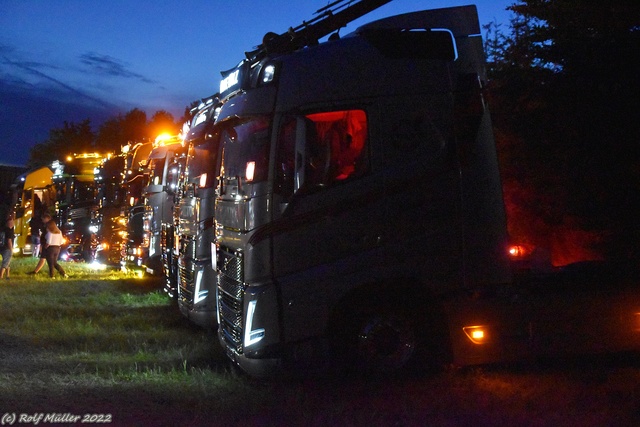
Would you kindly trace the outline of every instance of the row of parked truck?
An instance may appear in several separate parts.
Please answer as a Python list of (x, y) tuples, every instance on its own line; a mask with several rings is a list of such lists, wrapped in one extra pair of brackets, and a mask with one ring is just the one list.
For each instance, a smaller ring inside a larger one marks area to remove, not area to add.
[(350, 366), (373, 371), (393, 371), (414, 363), (420, 366), (444, 362), (475, 364), (551, 354), (640, 349), (640, 292), (636, 265), (590, 261), (562, 267), (531, 268), (517, 247), (511, 259), (497, 158), (489, 112), (484, 95), (486, 80), (483, 49), (476, 7), (469, 6), (413, 12), (372, 22), (341, 38), (337, 33), (347, 23), (388, 2), (383, 0), (337, 1), (318, 11), (317, 17), (281, 34), (271, 33), (233, 69), (223, 72), (219, 92), (203, 100), (180, 138), (131, 147), (119, 155), (102, 161), (92, 182), (99, 196), (97, 207), (71, 208), (61, 222), (76, 225), (79, 218), (90, 218), (102, 257), (163, 274), (165, 291), (176, 299), (180, 311), (195, 324), (215, 329), (228, 357), (252, 375), (263, 376), (294, 369), (322, 369), (332, 366)]
[(86, 153), (70, 155), (64, 159), (21, 175), (15, 186), (15, 251), (23, 255), (31, 255), (34, 251), (32, 235), (38, 236), (37, 220), (45, 210), (51, 213), (61, 227), (65, 240), (60, 256), (71, 261), (85, 261), (164, 277), (166, 292), (176, 298), (180, 295), (180, 307), (191, 320), (211, 328), (215, 322), (214, 287), (211, 291), (212, 298), (207, 298), (207, 283), (215, 284), (215, 276), (211, 267), (211, 246), (208, 241), (213, 239), (213, 209), (215, 198), (216, 167), (218, 144), (212, 144), (211, 135), (215, 109), (219, 106), (217, 97), (209, 97), (193, 110), (193, 120), (184, 126), (184, 133), (179, 135), (160, 135), (155, 140), (128, 144), (115, 154)]

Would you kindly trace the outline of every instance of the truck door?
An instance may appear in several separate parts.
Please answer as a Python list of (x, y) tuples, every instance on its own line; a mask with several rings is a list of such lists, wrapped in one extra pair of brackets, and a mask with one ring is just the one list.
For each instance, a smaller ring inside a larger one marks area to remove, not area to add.
[[(381, 201), (382, 179), (372, 172), (369, 148), (368, 112), (359, 108), (316, 112), (300, 116), (284, 117), (279, 128), (276, 162), (276, 192), (282, 195), (280, 224), (273, 236), (273, 275), (281, 285), (283, 299), (293, 302), (283, 316), (294, 318), (322, 319), (327, 317), (327, 307), (331, 302), (327, 295), (337, 298), (346, 291), (340, 286), (349, 286), (349, 276), (358, 274), (364, 265), (371, 266), (366, 260), (375, 258), (382, 217)], [(295, 336), (309, 332), (313, 327), (285, 319), (284, 324), (292, 327), (291, 334)]]

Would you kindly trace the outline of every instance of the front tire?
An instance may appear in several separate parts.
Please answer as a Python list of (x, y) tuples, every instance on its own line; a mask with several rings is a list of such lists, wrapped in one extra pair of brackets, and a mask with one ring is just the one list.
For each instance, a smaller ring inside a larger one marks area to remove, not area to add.
[(403, 314), (399, 313), (382, 313), (361, 319), (355, 344), (355, 362), (364, 369), (362, 370), (382, 373), (395, 372), (407, 366), (415, 355), (418, 344), (416, 326), (413, 321)]

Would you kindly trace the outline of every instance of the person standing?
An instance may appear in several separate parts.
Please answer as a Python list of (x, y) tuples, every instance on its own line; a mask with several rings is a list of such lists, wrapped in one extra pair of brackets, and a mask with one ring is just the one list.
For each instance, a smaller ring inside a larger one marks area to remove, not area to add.
[(44, 225), (40, 216), (42, 215), (34, 214), (29, 222), (30, 228), (30, 234), (32, 246), (32, 256), (37, 258), (40, 256), (41, 246), (41, 235)]
[(5, 223), (0, 231), (0, 253), (2, 257), (2, 262), (0, 268), (0, 279), (4, 278), (9, 279), (10, 277), (10, 262), (12, 257), (13, 247), (13, 241), (15, 236), (13, 218), (10, 214), (5, 222)]
[(42, 243), (45, 256), (49, 269), (49, 274), (52, 279), (54, 276), (54, 269), (57, 270), (62, 277), (67, 277), (67, 275), (62, 267), (58, 263), (58, 258), (60, 253), (60, 249), (63, 242), (63, 237), (60, 229), (59, 229), (49, 213), (42, 214), (42, 219), (45, 224), (46, 228), (45, 241)]
[(50, 214), (45, 212), (38, 217), (37, 223), (41, 229), (32, 231), (33, 234), (35, 232), (39, 234), (38, 240), (40, 243), (39, 253), (38, 256), (39, 258), (35, 269), (27, 274), (32, 275), (38, 274), (39, 272), (44, 266), (46, 262), (46, 255), (43, 246), (45, 242), (45, 238), (47, 231), (47, 229), (43, 219), (46, 214), (48, 218), (51, 218)]

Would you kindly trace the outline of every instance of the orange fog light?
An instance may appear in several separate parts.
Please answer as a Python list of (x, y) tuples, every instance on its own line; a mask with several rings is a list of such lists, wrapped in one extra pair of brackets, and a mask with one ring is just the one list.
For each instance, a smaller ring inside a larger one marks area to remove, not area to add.
[(482, 344), (486, 342), (488, 337), (487, 330), (487, 326), (468, 326), (462, 328), (469, 340), (476, 344)]

